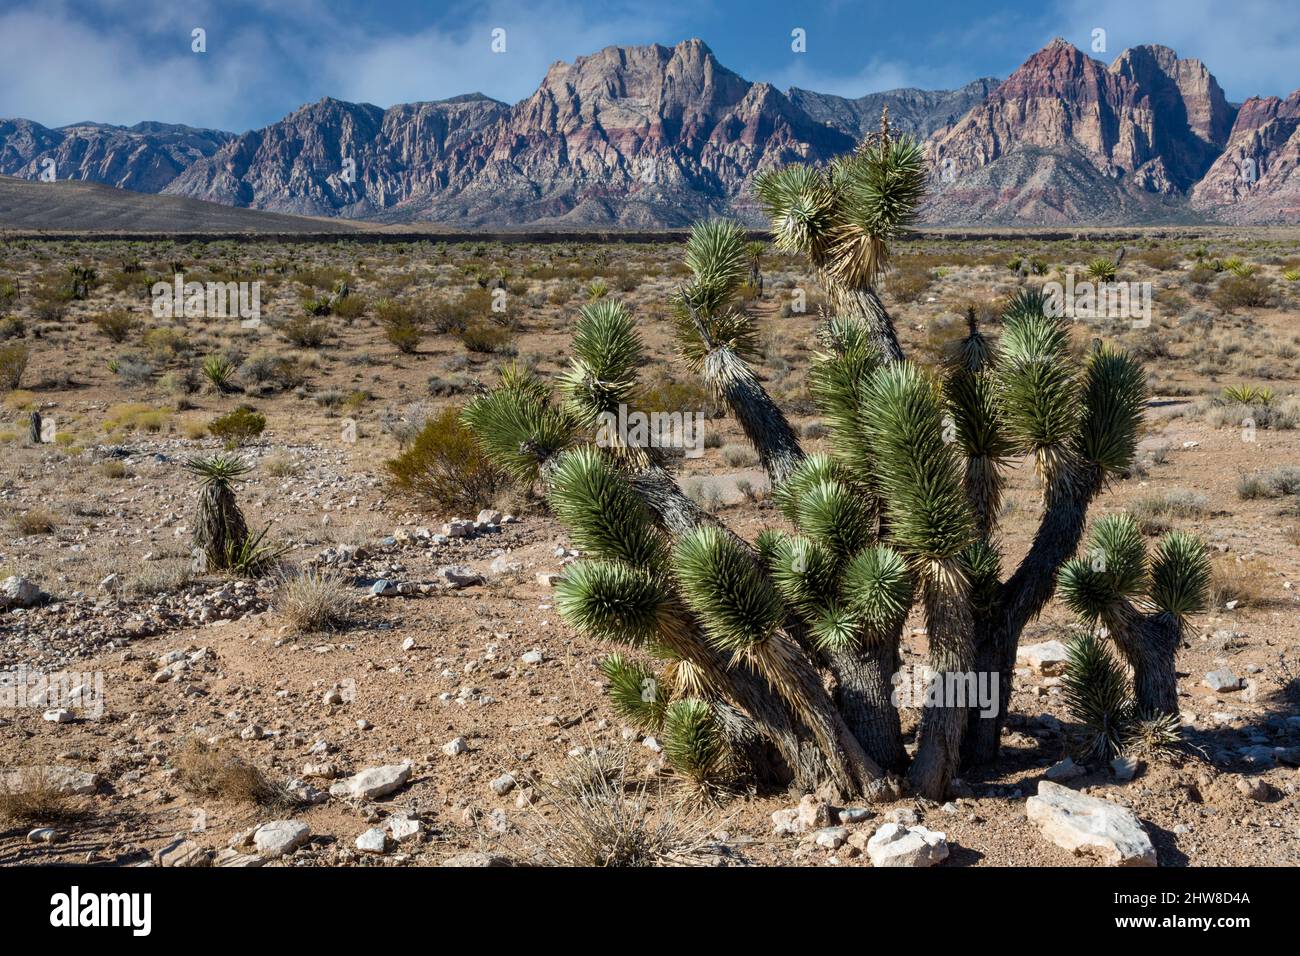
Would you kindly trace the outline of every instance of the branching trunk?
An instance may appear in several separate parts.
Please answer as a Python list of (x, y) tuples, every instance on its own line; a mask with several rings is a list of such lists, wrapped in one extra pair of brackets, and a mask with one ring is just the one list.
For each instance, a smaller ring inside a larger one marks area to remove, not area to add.
[(1150, 615), (1134, 615), (1131, 626), (1111, 628), (1111, 638), (1133, 671), (1136, 707), (1142, 716), (1178, 713), (1177, 695), (1176, 654), (1182, 640), (1182, 627), (1178, 618), (1165, 611)]
[(710, 351), (704, 361), (703, 374), (706, 383), (727, 403), (758, 454), (773, 488), (779, 487), (804, 458), (798, 439), (785, 416), (764, 389), (750, 366), (729, 348), (719, 347)]
[(873, 341), (886, 361), (902, 361), (904, 357), (893, 323), (878, 295), (873, 288), (847, 290), (831, 285), (832, 297), (842, 313), (863, 318), (871, 330)]
[(1085, 529), (1088, 506), (1100, 489), (1100, 475), (1095, 465), (1083, 464), (1059, 477), (1028, 553), (1012, 576), (1001, 586), (991, 611), (973, 621), (976, 644), (975, 661), (980, 672), (998, 673), (999, 705), (995, 717), (981, 717), (979, 707), (971, 708), (968, 718), (969, 729), (963, 754), (963, 765), (980, 766), (996, 762), (1000, 746), (1000, 736), (1008, 712), (1019, 637), (1025, 626), (1039, 614), (1054, 594), (1058, 569), (1077, 549)]
[(899, 712), (892, 700), (892, 679), (899, 669), (898, 645), (903, 625), (901, 624), (878, 642), (857, 650), (827, 653), (826, 658), (836, 682), (834, 700), (846, 722), (869, 755), (887, 771), (902, 772), (906, 767), (908, 757), (903, 744)]
[(917, 733), (918, 747), (909, 775), (913, 790), (919, 795), (935, 800), (944, 799), (949, 783), (959, 771), (962, 741), (967, 721), (966, 692), (957, 693), (958, 689), (968, 687), (968, 679), (972, 672), (975, 653), (972, 638), (973, 623), (968, 597), (963, 593), (955, 593), (935, 583), (927, 583), (924, 597), (930, 646), (929, 665), (933, 673), (927, 689), (928, 698)]

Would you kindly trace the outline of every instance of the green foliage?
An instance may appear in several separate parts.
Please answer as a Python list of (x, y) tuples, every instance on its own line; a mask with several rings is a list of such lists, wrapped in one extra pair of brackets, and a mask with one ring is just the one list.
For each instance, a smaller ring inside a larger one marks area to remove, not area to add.
[(549, 501), (557, 516), (570, 530), (571, 538), (576, 547), (597, 557), (625, 562), (631, 566), (652, 571), (659, 570), (663, 563), (663, 545), (646, 507), (608, 458), (597, 449), (587, 446), (567, 452), (559, 457), (551, 475)]
[(685, 698), (674, 701), (668, 706), (664, 716), (663, 739), (664, 756), (672, 769), (706, 795), (722, 772), (726, 761), (725, 743), (712, 707), (707, 701), (696, 698)]
[(264, 431), (266, 424), (266, 417), (251, 406), (241, 404), (236, 409), (212, 420), (208, 426), (208, 430), (214, 437), (224, 440), (228, 447), (236, 446), (258, 436)]
[(414, 498), (421, 506), (442, 511), (451, 511), (456, 509), (477, 510), (490, 503), (509, 486), (508, 478), (479, 446), (472, 431), (461, 422), (459, 408), (448, 407), (427, 422), (411, 444), (398, 456), (384, 463), (391, 482), (396, 489)]
[(508, 365), (502, 370), (500, 383), (497, 389), (470, 402), (462, 412), (462, 420), (477, 438), (490, 458), (521, 483), (530, 483), (537, 477), (540, 465), (574, 444), (578, 437), (578, 424), (569, 411), (552, 403), (549, 391), (536, 375), (516, 365)]
[(699, 616), (711, 643), (723, 650), (742, 651), (761, 644), (780, 626), (784, 611), (780, 594), (736, 540), (719, 527), (704, 526), (682, 537), (673, 551), (673, 567), (684, 601)]
[(1084, 736), (1080, 754), (1087, 760), (1108, 761), (1122, 750), (1124, 735), (1133, 718), (1133, 706), (1124, 672), (1101, 638), (1091, 631), (1084, 631), (1067, 644), (1068, 656), (1062, 686), (1066, 706), (1072, 718), (1080, 722)]
[(668, 704), (667, 688), (650, 667), (628, 660), (621, 654), (616, 653), (605, 658), (601, 665), (602, 672), (610, 685), (609, 696), (617, 714), (640, 733), (651, 734), (661, 733)]
[(1164, 537), (1157, 547), (1151, 570), (1151, 599), (1159, 609), (1180, 618), (1204, 610), (1208, 602), (1211, 567), (1204, 545), (1198, 537), (1181, 532), (1172, 532)]
[(119, 343), (124, 342), (138, 326), (137, 320), (125, 309), (114, 309), (98, 315), (92, 320), (97, 329), (112, 342)]
[(21, 343), (0, 346), (0, 387), (9, 390), (15, 390), (19, 388), (22, 377), (29, 363), (31, 352), (27, 346)]
[(206, 357), (203, 361), (200, 368), (204, 377), (216, 392), (223, 394), (239, 390), (235, 379), (238, 368), (238, 363), (226, 355), (213, 354)]

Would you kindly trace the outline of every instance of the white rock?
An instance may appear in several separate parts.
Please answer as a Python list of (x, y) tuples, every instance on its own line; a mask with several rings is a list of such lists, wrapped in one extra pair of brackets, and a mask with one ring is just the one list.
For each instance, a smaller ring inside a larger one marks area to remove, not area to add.
[(540, 586), (548, 588), (554, 588), (556, 584), (562, 576), (562, 574), (541, 572), (536, 575), (536, 581)]
[(867, 852), (874, 867), (927, 867), (935, 865), (947, 858), (949, 852), (945, 833), (930, 830), (922, 826), (907, 827), (896, 823), (886, 823), (879, 828), (867, 843)]
[(1055, 782), (1064, 782), (1075, 779), (1088, 773), (1086, 768), (1077, 765), (1071, 757), (1067, 757), (1048, 768), (1044, 775), (1049, 780)]
[(483, 525), (494, 525), (502, 523), (502, 516), (501, 512), (489, 509), (483, 509), (477, 514), (476, 522)]
[(10, 576), (0, 583), (0, 609), (21, 608), (28, 608), (38, 604), (42, 596), (40, 589), (29, 580), (15, 576)]
[(62, 795), (92, 795), (98, 788), (100, 779), (97, 774), (83, 771), (70, 767), (51, 765), (49, 766), (0, 771), (0, 790), (17, 793), (34, 787), (49, 788)]
[(356, 848), (363, 852), (381, 854), (386, 853), (389, 837), (385, 830), (377, 828), (372, 828), (362, 833), (355, 841)]
[(850, 831), (844, 826), (826, 828), (816, 831), (813, 836), (814, 842), (819, 846), (832, 850), (838, 849), (848, 838)]
[(1140, 764), (1137, 759), (1128, 755), (1121, 755), (1113, 759), (1110, 764), (1116, 780), (1120, 782), (1127, 782), (1133, 780), (1137, 773)]
[(1049, 781), (1040, 781), (1037, 794), (1025, 801), (1028, 820), (1037, 824), (1044, 837), (1059, 846), (1076, 854), (1093, 854), (1106, 866), (1153, 866), (1157, 864), (1156, 853), (1148, 835), (1137, 817), (1129, 810), (1102, 799), (1081, 794)]
[(468, 748), (467, 742), (464, 737), (457, 737), (446, 743), (442, 748), (442, 752), (449, 756), (458, 756), (467, 752)]
[(490, 572), (497, 575), (517, 572), (522, 570), (522, 564), (511, 560), (508, 555), (502, 554), (495, 558), (491, 563), (489, 567)]
[(395, 842), (402, 843), (417, 837), (421, 829), (421, 823), (417, 820), (399, 816), (394, 816), (385, 821), (385, 826)]
[(1022, 662), (1044, 675), (1058, 675), (1064, 672), (1066, 662), (1068, 658), (1068, 652), (1063, 642), (1053, 640), (1019, 648), (1017, 652), (1017, 661)]
[(336, 797), (353, 798), (366, 800), (375, 799), (391, 794), (403, 786), (409, 779), (412, 767), (408, 761), (400, 764), (388, 765), (366, 769), (351, 777), (333, 784), (330, 788), (330, 794)]
[(292, 852), (307, 842), (311, 834), (310, 828), (305, 823), (295, 820), (279, 820), (269, 822), (258, 827), (253, 835), (253, 842), (259, 853), (268, 858), (278, 858)]
[(1207, 673), (1202, 682), (1207, 687), (1216, 692), (1221, 693), (1237, 691), (1241, 688), (1241, 680), (1231, 669), (1222, 668)]
[(510, 792), (516, 785), (516, 781), (514, 777), (507, 773), (493, 779), (489, 784), (490, 789), (498, 795), (503, 796)]
[(447, 565), (439, 568), (435, 573), (437, 578), (452, 588), (459, 589), (483, 584), (483, 577), (466, 566), (458, 565)]
[(57, 830), (50, 828), (39, 828), (30, 831), (27, 835), (27, 841), (30, 843), (43, 843), (47, 844), (57, 842), (60, 835)]
[(59, 724), (75, 722), (75, 716), (73, 712), (69, 710), (60, 708), (45, 710), (42, 716), (44, 721)]
[(531, 665), (539, 665), (544, 661), (543, 651), (534, 649), (527, 652), (521, 655), (521, 661), (526, 664)]

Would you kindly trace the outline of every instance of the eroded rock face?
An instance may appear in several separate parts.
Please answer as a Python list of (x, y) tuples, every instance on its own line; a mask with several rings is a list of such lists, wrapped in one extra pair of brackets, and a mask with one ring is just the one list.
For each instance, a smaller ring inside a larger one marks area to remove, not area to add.
[(1135, 218), (1172, 215), (1185, 206), (1185, 196), (1224, 149), (1234, 114), (1216, 80), (1200, 61), (1179, 59), (1168, 47), (1140, 46), (1125, 51), (1108, 67), (1059, 38), (1034, 55), (957, 124), (930, 144), (938, 172), (935, 193), (928, 205), (928, 219), (954, 218), (964, 204), (971, 219), (1017, 221), (1103, 220), (1120, 214)]
[(1078, 855), (1093, 855), (1105, 866), (1157, 866), (1156, 852), (1146, 831), (1132, 811), (1102, 799), (1078, 793), (1066, 787), (1044, 780), (1039, 783), (1038, 793), (1026, 801), (1027, 818), (1037, 825), (1043, 836), (1060, 847)]
[(1300, 89), (1284, 99), (1273, 97), (1247, 99), (1238, 112), (1225, 148), (1192, 192), (1191, 201), (1194, 206), (1227, 221), (1241, 223), (1300, 222)]

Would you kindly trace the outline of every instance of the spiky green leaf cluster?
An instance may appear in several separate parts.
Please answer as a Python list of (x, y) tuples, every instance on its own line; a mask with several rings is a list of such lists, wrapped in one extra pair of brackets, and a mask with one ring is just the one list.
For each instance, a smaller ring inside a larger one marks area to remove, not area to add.
[(1145, 376), (1141, 365), (1129, 354), (1108, 345), (1104, 345), (1090, 356), (1084, 378), (1082, 398), (1083, 411), (1079, 426), (1079, 451), (1086, 460), (1096, 463), (1105, 475), (1113, 476), (1128, 468), (1133, 460), (1138, 432), (1147, 395)]
[(742, 546), (723, 529), (706, 525), (681, 538), (674, 549), (672, 561), (674, 573), (685, 603), (699, 616), (709, 640), (717, 647), (734, 652), (749, 649), (767, 640), (779, 627), (785, 610), (779, 593)]
[(1067, 561), (1059, 573), (1058, 590), (1068, 607), (1088, 621), (1104, 619), (1113, 624), (1117, 622), (1110, 620), (1119, 604), (1132, 601), (1144, 593), (1147, 580), (1146, 552), (1141, 532), (1131, 515), (1123, 513), (1103, 516), (1094, 523), (1084, 555)]
[(843, 591), (848, 609), (851, 611), (869, 639), (874, 639), (884, 635), (905, 618), (913, 600), (913, 583), (903, 556), (889, 546), (877, 545), (863, 550), (848, 563), (843, 574)]
[(579, 549), (595, 556), (623, 562), (652, 572), (662, 568), (663, 542), (649, 511), (630, 485), (626, 477), (608, 457), (595, 447), (583, 446), (564, 453), (557, 461), (552, 472), (548, 499), (560, 520), (570, 529), (571, 539)]
[(522, 482), (530, 482), (537, 477), (541, 467), (573, 443), (578, 437), (578, 424), (569, 411), (552, 404), (548, 388), (535, 374), (512, 364), (502, 370), (500, 383), (496, 389), (471, 401), (462, 412), (462, 421), (471, 430), (494, 463)]
[(827, 178), (822, 171), (810, 166), (795, 164), (761, 172), (754, 179), (754, 190), (771, 223), (774, 244), (784, 251), (804, 253), (819, 264), (835, 217), (834, 196)]
[(243, 478), (253, 470), (253, 464), (242, 457), (218, 453), (208, 456), (198, 456), (187, 459), (182, 466), (201, 479), (205, 486), (212, 485), (221, 488), (228, 488)]
[(1058, 318), (1048, 316), (1042, 308), (1042, 294), (1021, 291), (1003, 312), (1004, 332), (999, 344), (996, 375), (1003, 413), (1011, 437), (1024, 449), (1035, 452), (1063, 448), (1075, 437), (1080, 417), (1079, 386), (1075, 365), (1069, 354), (1069, 341), (1065, 327)]
[(673, 303), (673, 318), (679, 346), (690, 367), (698, 371), (707, 355), (719, 348), (728, 348), (742, 358), (755, 358), (760, 352), (757, 333), (750, 316), (735, 305), (735, 295), (749, 274), (750, 257), (744, 233), (738, 225), (728, 220), (709, 220), (694, 224), (686, 247), (685, 260), (692, 273), (692, 280)]
[(663, 726), (663, 750), (665, 758), (674, 771), (698, 787), (706, 788), (714, 785), (724, 771), (727, 755), (725, 740), (711, 705), (706, 700), (690, 697), (674, 701), (666, 709)]
[(635, 402), (637, 376), (643, 357), (641, 342), (635, 331), (630, 313), (622, 303), (609, 297), (582, 306), (571, 344), (573, 353), (569, 369), (560, 376), (561, 386), (576, 418), (592, 423), (600, 414), (617, 412), (619, 405), (631, 405)]
[(874, 458), (878, 464), (878, 482), (889, 525), (891, 540), (911, 557), (933, 562), (947, 562), (971, 542), (974, 529), (973, 517), (962, 486), (955, 444), (944, 440), (944, 412), (937, 383), (930, 375), (908, 362), (896, 362), (880, 367), (870, 379), (866, 401), (873, 411), (867, 426)]
[(1207, 604), (1211, 571), (1210, 562), (1203, 543), (1198, 537), (1182, 532), (1171, 532), (1160, 541), (1152, 564), (1150, 593), (1153, 603), (1162, 610), (1179, 618), (1204, 610)]
[(651, 667), (626, 659), (622, 654), (615, 653), (605, 658), (601, 665), (602, 672), (610, 684), (609, 696), (617, 714), (642, 733), (660, 733), (669, 701), (669, 691)]
[(1080, 722), (1084, 735), (1081, 753), (1085, 759), (1107, 761), (1121, 751), (1125, 734), (1131, 723), (1133, 706), (1124, 672), (1101, 638), (1090, 630), (1081, 633), (1067, 644), (1068, 656), (1062, 686), (1066, 706), (1072, 718)]
[(563, 619), (578, 630), (604, 640), (640, 646), (652, 641), (658, 632), (662, 613), (668, 600), (662, 580), (657, 579), (643, 569), (612, 561), (583, 560), (571, 564), (555, 583), (555, 606)]

